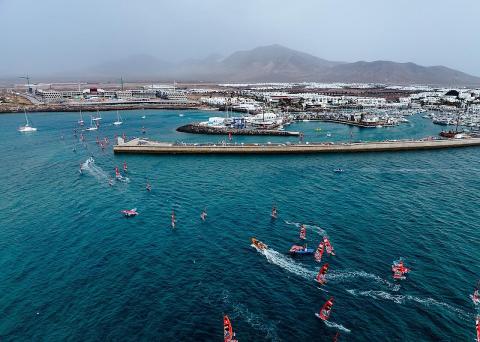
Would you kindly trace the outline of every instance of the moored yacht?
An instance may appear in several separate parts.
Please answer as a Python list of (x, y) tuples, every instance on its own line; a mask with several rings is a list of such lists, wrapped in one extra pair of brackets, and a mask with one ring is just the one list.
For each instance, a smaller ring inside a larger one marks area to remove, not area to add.
[(98, 121), (94, 121), (94, 119), (91, 115), (91, 120), (90, 127), (85, 130), (89, 131), (93, 131), (98, 130)]

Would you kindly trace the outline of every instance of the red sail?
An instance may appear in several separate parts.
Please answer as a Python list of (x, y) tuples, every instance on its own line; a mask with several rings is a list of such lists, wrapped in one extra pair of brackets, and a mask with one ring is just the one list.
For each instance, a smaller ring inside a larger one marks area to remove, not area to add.
[(317, 275), (316, 280), (318, 282), (321, 284), (324, 284), (326, 281), (325, 276), (328, 270), (329, 266), (329, 264), (327, 263), (325, 264), (324, 264)]
[(480, 315), (477, 315), (476, 320), (476, 326), (477, 338), (477, 342), (480, 342)]
[(322, 241), (317, 248), (316, 253), (315, 251), (314, 257), (317, 262), (321, 262), (324, 251), (324, 245)]
[(306, 239), (306, 229), (302, 224), (300, 231), (300, 239)]
[(334, 297), (331, 297), (323, 306), (317, 316), (323, 320), (328, 320), (331, 310), (333, 306)]
[(224, 315), (224, 320), (223, 318), (224, 324), (224, 342), (231, 342), (233, 337), (233, 331), (232, 326), (230, 320), (227, 315)]
[(326, 251), (328, 254), (335, 255), (335, 253), (333, 247), (330, 242), (328, 238), (325, 235), (324, 239), (324, 243)]

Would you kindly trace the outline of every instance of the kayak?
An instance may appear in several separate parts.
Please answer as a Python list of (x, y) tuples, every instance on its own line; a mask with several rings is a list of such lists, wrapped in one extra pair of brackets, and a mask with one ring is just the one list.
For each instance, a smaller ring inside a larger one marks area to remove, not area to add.
[(269, 247), (267, 245), (260, 241), (254, 238), (251, 238), (252, 243), (254, 247), (258, 250), (265, 250)]
[(304, 255), (308, 254), (312, 254), (314, 253), (314, 249), (301, 246), (297, 245), (294, 245), (290, 248), (289, 253), (294, 255), (299, 254)]

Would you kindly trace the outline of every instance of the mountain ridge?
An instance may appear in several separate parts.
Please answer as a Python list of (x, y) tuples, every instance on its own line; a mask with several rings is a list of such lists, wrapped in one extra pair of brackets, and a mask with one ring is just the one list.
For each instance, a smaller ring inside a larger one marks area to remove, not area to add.
[(213, 54), (203, 59), (192, 59), (177, 63), (169, 63), (151, 56), (145, 55), (134, 56), (94, 66), (83, 72), (90, 77), (124, 77), (132, 80), (147, 79), (211, 82), (335, 82), (356, 83), (415, 84), (422, 84), (452, 86), (480, 86), (480, 78), (454, 69), (439, 65), (435, 66), (423, 66), (410, 62), (400, 63), (387, 60), (347, 62), (330, 61), (310, 54), (285, 47), (278, 44), (274, 44), (247, 50), (237, 51), (225, 57)]

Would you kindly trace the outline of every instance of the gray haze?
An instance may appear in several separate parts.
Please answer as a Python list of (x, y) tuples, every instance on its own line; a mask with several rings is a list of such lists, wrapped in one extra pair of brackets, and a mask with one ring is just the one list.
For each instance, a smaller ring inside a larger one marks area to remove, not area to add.
[(399, 1), (377, 0), (303, 0), (291, 1), (269, 0), (183, 0), (167, 1), (87, 0), (77, 1), (55, 0), (0, 0), (0, 78), (28, 73), (39, 76), (77, 70), (139, 54), (150, 55), (170, 63), (192, 58), (203, 58), (212, 54), (228, 55), (233, 52), (276, 43), (330, 60), (350, 62), (357, 61), (390, 60), (400, 62), (410, 61), (423, 65), (443, 65), (480, 76), (480, 45), (478, 17), (480, 13), (480, 0), (441, 1), (437, 0), (407, 0)]

